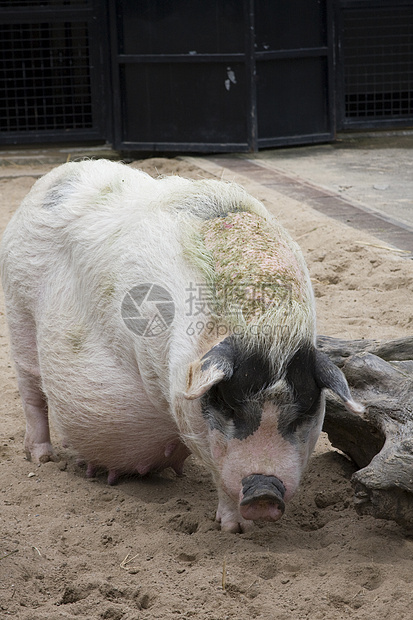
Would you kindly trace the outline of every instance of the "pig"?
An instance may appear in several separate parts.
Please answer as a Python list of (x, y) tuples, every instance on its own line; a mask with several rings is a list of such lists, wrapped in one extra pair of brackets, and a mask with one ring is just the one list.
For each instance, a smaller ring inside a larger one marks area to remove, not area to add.
[(298, 245), (262, 204), (238, 185), (216, 180), (191, 180), (173, 176), (156, 179), (123, 164), (100, 160), (64, 163), (37, 181), (11, 220), (1, 243), (0, 261), (12, 355), (26, 419), (25, 450), (28, 459), (41, 463), (55, 458), (49, 431), (49, 421), (56, 434), (87, 463), (87, 476), (94, 476), (98, 468), (108, 471), (108, 482), (113, 485), (122, 474), (145, 474), (171, 467), (180, 475), (186, 458), (193, 452), (211, 473), (219, 494), (216, 518), (223, 531), (245, 532), (257, 521), (277, 521), (295, 492), (323, 425), (326, 387), (336, 393), (349, 410), (359, 412), (363, 407), (353, 400), (343, 373), (315, 345), (315, 305), (309, 274)]

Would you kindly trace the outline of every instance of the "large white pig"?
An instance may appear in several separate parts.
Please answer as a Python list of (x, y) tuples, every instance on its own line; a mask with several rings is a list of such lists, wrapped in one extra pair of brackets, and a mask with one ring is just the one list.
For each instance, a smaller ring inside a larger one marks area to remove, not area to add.
[(41, 463), (54, 457), (49, 431), (49, 419), (63, 442), (73, 447), (88, 464), (88, 475), (106, 467), (110, 484), (124, 473), (145, 473), (171, 466), (179, 473), (190, 451), (198, 455), (213, 475), (219, 494), (217, 517), (223, 530), (244, 531), (255, 520), (277, 520), (295, 491), (323, 424), (324, 404), (323, 388), (334, 390), (351, 410), (361, 410), (353, 400), (342, 372), (315, 348), (315, 309), (309, 274), (298, 246), (258, 201), (234, 184), (210, 180), (191, 181), (176, 176), (157, 179), (123, 165), (102, 160), (66, 164), (53, 170), (36, 183), (8, 225), (1, 245), (1, 267), (12, 350), (27, 423), (25, 445), (27, 457)]

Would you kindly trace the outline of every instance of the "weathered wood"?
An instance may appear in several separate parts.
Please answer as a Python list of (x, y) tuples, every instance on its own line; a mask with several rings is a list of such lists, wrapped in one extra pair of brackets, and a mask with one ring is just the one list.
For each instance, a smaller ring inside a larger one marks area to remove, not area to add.
[(359, 353), (368, 351), (387, 361), (396, 361), (413, 360), (413, 337), (402, 338), (385, 341), (370, 340), (364, 339), (348, 341), (324, 336), (319, 336), (317, 340), (317, 347), (329, 355), (329, 356), (337, 365), (341, 366), (346, 358)]
[(347, 454), (361, 468), (353, 476), (352, 481), (355, 491), (355, 503), (357, 511), (362, 514), (370, 514), (379, 518), (391, 519), (408, 528), (413, 528), (413, 338), (400, 339), (381, 342), (373, 340), (347, 341), (319, 336), (318, 347), (330, 356), (335, 363), (341, 367), (348, 381), (355, 399), (366, 406), (366, 411), (359, 415), (349, 412), (333, 397), (328, 397), (324, 428), (333, 446)]

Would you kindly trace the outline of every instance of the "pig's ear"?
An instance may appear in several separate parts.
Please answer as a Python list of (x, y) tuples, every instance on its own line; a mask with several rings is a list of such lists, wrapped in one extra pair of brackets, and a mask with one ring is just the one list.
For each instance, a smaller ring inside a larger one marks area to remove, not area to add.
[(331, 390), (339, 396), (348, 410), (354, 413), (362, 413), (365, 407), (353, 400), (349, 388), (347, 381), (343, 373), (330, 359), (326, 354), (316, 350), (315, 357), (315, 378), (317, 383), (320, 388), (327, 388)]
[(230, 379), (234, 370), (235, 353), (231, 341), (229, 337), (224, 340), (212, 348), (199, 360), (191, 364), (188, 373), (187, 390), (184, 394), (185, 398), (192, 400), (200, 398), (203, 395), (214, 385), (221, 381)]

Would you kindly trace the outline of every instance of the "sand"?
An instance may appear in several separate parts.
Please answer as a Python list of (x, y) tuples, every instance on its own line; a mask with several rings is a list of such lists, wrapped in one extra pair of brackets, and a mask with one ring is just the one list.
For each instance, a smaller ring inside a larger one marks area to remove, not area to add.
[[(239, 535), (221, 533), (214, 519), (218, 497), (206, 469), (191, 456), (181, 479), (170, 470), (143, 478), (127, 478), (114, 487), (107, 486), (103, 476), (88, 481), (83, 468), (76, 464), (76, 455), (53, 440), (60, 460), (39, 466), (26, 460), (23, 451), (24, 421), (13, 367), (10, 360), (3, 305), (0, 314), (0, 421), (0, 482), (1, 494), (0, 535), (0, 618), (14, 617), (23, 620), (89, 619), (162, 620), (198, 619), (213, 620), (261, 618), (267, 620), (412, 618), (413, 589), (413, 540), (397, 524), (355, 514), (350, 479), (355, 467), (344, 455), (332, 449), (325, 436), (321, 437), (298, 492), (278, 524), (257, 524), (252, 532)], [(411, 333), (413, 298), (413, 264), (409, 256), (397, 252), (369, 236), (324, 217), (308, 207), (244, 179), (246, 188), (265, 202), (303, 247), (314, 285), (317, 304), (319, 333), (346, 338), (389, 338)], [(28, 166), (2, 168), (0, 176), (0, 225), (2, 231), (16, 207), (36, 179), (32, 175), (46, 172), (51, 166)], [(229, 174), (201, 161), (202, 169), (187, 161), (157, 158), (134, 164), (153, 174), (177, 173), (194, 178)]]

